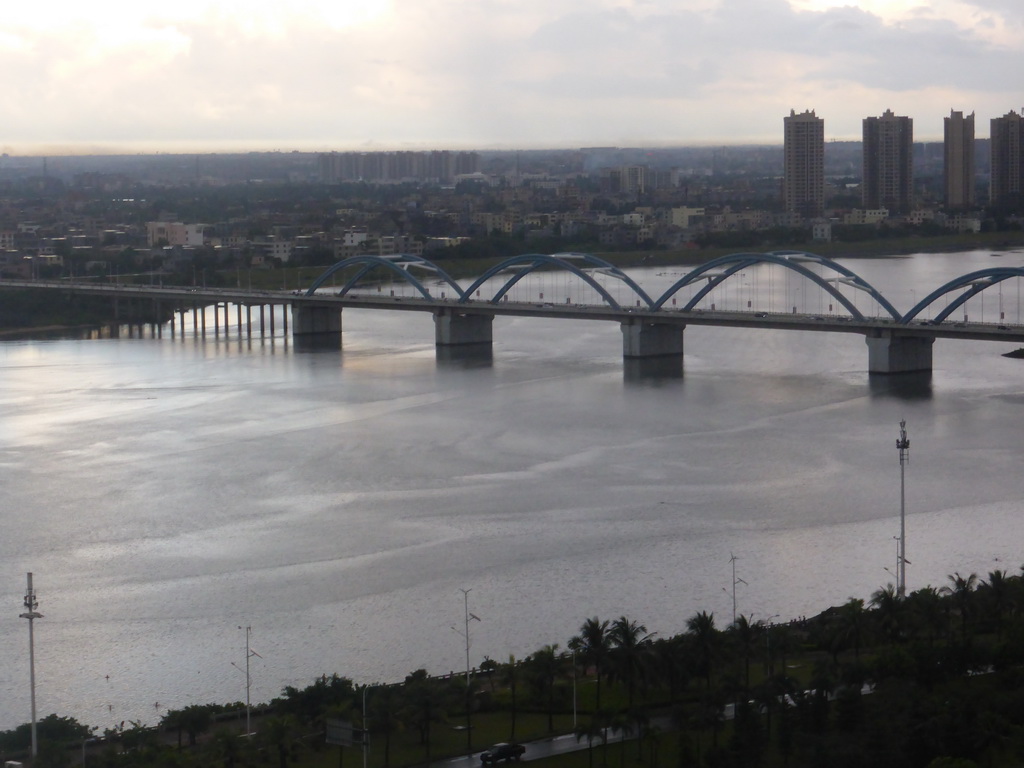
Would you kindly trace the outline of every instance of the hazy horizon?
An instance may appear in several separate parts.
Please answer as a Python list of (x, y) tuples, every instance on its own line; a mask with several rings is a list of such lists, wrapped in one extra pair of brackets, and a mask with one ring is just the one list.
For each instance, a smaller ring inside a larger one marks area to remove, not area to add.
[[(471, 145), (449, 146), (427, 143), (386, 146), (288, 146), (243, 147), (177, 146), (166, 144), (157, 146), (110, 146), (96, 145), (77, 147), (34, 147), (18, 153), (1, 147), (3, 155), (12, 158), (41, 158), (105, 156), (130, 156), (247, 154), (251, 153), (266, 154), (314, 154), (336, 152), (385, 152), (408, 151), (545, 152), (578, 151), (596, 148), (668, 150), (676, 149), (726, 147), (761, 147), (783, 149), (783, 141), (779, 140), (692, 141), (682, 142), (615, 144), (535, 145)], [(863, 140), (859, 136), (855, 138), (826, 138), (826, 143), (859, 143)], [(941, 137), (915, 137), (914, 144), (942, 143)], [(987, 140), (989, 136), (976, 136), (976, 140)]]

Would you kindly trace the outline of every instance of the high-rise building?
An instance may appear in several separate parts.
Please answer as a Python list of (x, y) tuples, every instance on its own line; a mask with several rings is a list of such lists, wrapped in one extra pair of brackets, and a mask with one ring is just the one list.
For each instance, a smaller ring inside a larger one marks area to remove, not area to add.
[(797, 213), (807, 218), (813, 218), (821, 215), (824, 208), (824, 120), (816, 116), (813, 110), (797, 114), (792, 109), (790, 116), (784, 118), (784, 162), (783, 199), (786, 211), (790, 213)]
[(990, 204), (1005, 204), (1009, 202), (1020, 202), (1022, 194), (1022, 178), (1024, 178), (1024, 154), (1021, 149), (1024, 138), (1024, 116), (1011, 111), (1001, 118), (991, 118), (990, 129), (991, 165), (990, 196)]
[(974, 139), (975, 135), (974, 112), (967, 117), (961, 112), (951, 110), (950, 116), (944, 119), (944, 200), (947, 209), (964, 209), (972, 207), (975, 202), (975, 172)]
[(913, 122), (910, 117), (894, 115), (891, 110), (886, 110), (881, 117), (868, 117), (863, 120), (863, 160), (862, 203), (865, 209), (887, 209), (892, 213), (908, 213), (913, 207)]

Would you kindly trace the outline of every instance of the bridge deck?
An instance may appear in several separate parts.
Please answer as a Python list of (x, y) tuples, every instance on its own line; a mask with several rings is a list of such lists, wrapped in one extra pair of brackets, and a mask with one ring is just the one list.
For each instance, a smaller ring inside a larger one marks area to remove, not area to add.
[(691, 311), (668, 309), (653, 311), (636, 308), (615, 309), (607, 306), (569, 304), (477, 301), (463, 302), (453, 299), (433, 299), (350, 294), (342, 297), (321, 293), (311, 296), (296, 292), (207, 287), (122, 285), (42, 281), (0, 280), (0, 289), (35, 289), (101, 296), (153, 300), (192, 305), (204, 305), (230, 303), (244, 305), (288, 304), (374, 310), (437, 312), (443, 308), (468, 314), (625, 322), (638, 320), (681, 327), (698, 325), (859, 334), (869, 336), (885, 334), (931, 338), (1024, 342), (1024, 327), (999, 323), (957, 322), (901, 324), (888, 317), (859, 320), (845, 315), (789, 314), (695, 309)]

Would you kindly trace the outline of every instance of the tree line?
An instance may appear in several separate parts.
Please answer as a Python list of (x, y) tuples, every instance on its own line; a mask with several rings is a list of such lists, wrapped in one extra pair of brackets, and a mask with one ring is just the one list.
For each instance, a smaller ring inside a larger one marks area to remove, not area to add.
[[(279, 697), (255, 710), (255, 734), (240, 734), (242, 705), (195, 705), (165, 712), (157, 729), (135, 722), (108, 731), (89, 751), (90, 766), (276, 766), (333, 764), (335, 757), (323, 741), (327, 719), (340, 718), (369, 733), (371, 765), (384, 767), (427, 764), (441, 756), (478, 751), (497, 741), (519, 742), (557, 733), (574, 733), (587, 765), (654, 766), (861, 766), (926, 768), (1019, 765), (1024, 758), (1024, 586), (1021, 576), (995, 569), (984, 578), (953, 573), (942, 588), (926, 587), (902, 597), (891, 584), (877, 590), (867, 601), (853, 598), (812, 618), (776, 624), (742, 615), (723, 627), (711, 612), (701, 611), (686, 619), (684, 632), (663, 638), (625, 615), (615, 619), (586, 618), (565, 645), (547, 644), (523, 658), (483, 659), (473, 674), (433, 677), (420, 668), (399, 683), (358, 686), (346, 677), (324, 675), (305, 688), (285, 687)], [(36, 766), (65, 766), (98, 735), (93, 729), (53, 714), (39, 723), (41, 749)], [(0, 758), (12, 759), (27, 749), (28, 725), (0, 734)]]

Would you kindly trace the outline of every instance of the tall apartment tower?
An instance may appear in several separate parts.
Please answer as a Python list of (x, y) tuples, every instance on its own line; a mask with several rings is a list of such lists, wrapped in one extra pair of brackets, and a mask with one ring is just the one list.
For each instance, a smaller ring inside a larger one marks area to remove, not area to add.
[(824, 120), (816, 116), (813, 110), (797, 114), (792, 109), (790, 116), (784, 118), (784, 162), (783, 201), (787, 212), (800, 214), (806, 218), (820, 217), (824, 208)]
[(965, 118), (963, 112), (951, 111), (950, 117), (944, 118), (944, 198), (946, 209), (967, 209), (975, 204), (975, 158), (974, 154), (975, 122), (974, 112)]
[(999, 204), (1013, 201), (1020, 202), (1022, 194), (1022, 178), (1024, 178), (1024, 154), (1021, 147), (1024, 142), (1024, 116), (1011, 111), (1001, 118), (991, 118), (990, 129), (991, 163), (990, 204)]
[(913, 207), (913, 121), (910, 117), (894, 115), (889, 109), (880, 117), (868, 117), (863, 120), (863, 162), (862, 205), (868, 209), (887, 209), (892, 213), (908, 213)]

